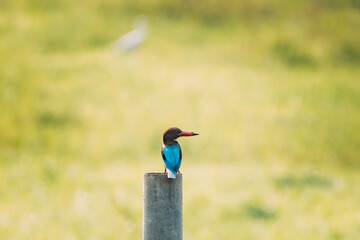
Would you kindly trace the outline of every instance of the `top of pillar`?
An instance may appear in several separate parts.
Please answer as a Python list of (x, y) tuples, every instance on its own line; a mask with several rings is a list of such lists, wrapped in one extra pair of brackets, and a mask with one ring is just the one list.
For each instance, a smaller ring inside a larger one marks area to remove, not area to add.
[[(167, 175), (167, 173), (161, 173), (151, 172), (147, 172), (149, 173), (144, 173), (145, 176), (160, 176)], [(177, 177), (179, 175), (182, 175), (182, 173), (177, 173)]]

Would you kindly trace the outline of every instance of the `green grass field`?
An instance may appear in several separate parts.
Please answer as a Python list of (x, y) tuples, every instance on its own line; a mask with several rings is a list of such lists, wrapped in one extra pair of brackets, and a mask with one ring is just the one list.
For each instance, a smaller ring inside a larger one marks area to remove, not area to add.
[[(357, 1), (268, 1), (228, 2), (209, 1), (174, 1), (170, 3), (162, 0), (122, 2), (113, 0), (101, 1), (24, 1), (0, 0), (0, 145), (0, 239), (140, 239), (142, 234), (142, 173), (164, 171), (160, 151), (163, 130), (172, 126), (201, 133), (198, 137), (179, 140), (183, 148), (184, 200), (184, 240), (211, 240), (220, 239), (283, 240), (291, 239), (308, 240), (360, 240), (360, 186), (360, 6)], [(149, 21), (150, 35), (142, 48), (119, 56), (110, 46), (117, 38), (131, 29), (133, 19), (143, 13)]]

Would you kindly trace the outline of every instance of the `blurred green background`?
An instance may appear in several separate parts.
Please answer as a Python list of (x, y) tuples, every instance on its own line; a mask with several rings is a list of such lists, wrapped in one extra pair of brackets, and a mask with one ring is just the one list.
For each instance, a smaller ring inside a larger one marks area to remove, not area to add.
[[(163, 130), (172, 126), (201, 133), (198, 137), (182, 139), (184, 186), (184, 240), (232, 239), (282, 239), (321, 240), (360, 239), (360, 2), (356, 0), (281, 1), (277, 0), (222, 1), (154, 0), (121, 1), (115, 0), (51, 0), (0, 0), (0, 239), (140, 239), (142, 234), (142, 176), (143, 172), (164, 171), (160, 151)], [(128, 53), (118, 55), (111, 46), (114, 41), (131, 30), (134, 19), (141, 14), (148, 19), (149, 37), (142, 47)]]

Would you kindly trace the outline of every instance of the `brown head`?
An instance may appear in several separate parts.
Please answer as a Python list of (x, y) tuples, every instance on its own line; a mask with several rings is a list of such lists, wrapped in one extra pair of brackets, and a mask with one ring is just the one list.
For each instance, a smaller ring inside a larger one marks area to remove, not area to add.
[(192, 132), (183, 131), (180, 129), (176, 127), (173, 127), (166, 130), (163, 135), (163, 141), (165, 145), (173, 145), (177, 144), (177, 143), (176, 139), (183, 136), (194, 136), (199, 135), (199, 134)]

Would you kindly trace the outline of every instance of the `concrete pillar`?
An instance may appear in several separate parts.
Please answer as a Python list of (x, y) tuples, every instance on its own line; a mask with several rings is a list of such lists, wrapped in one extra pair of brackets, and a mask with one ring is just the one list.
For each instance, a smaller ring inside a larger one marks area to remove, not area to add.
[(183, 223), (182, 200), (182, 174), (177, 174), (176, 179), (168, 179), (167, 174), (161, 173), (144, 173), (144, 195), (143, 230), (143, 240), (183, 240)]

